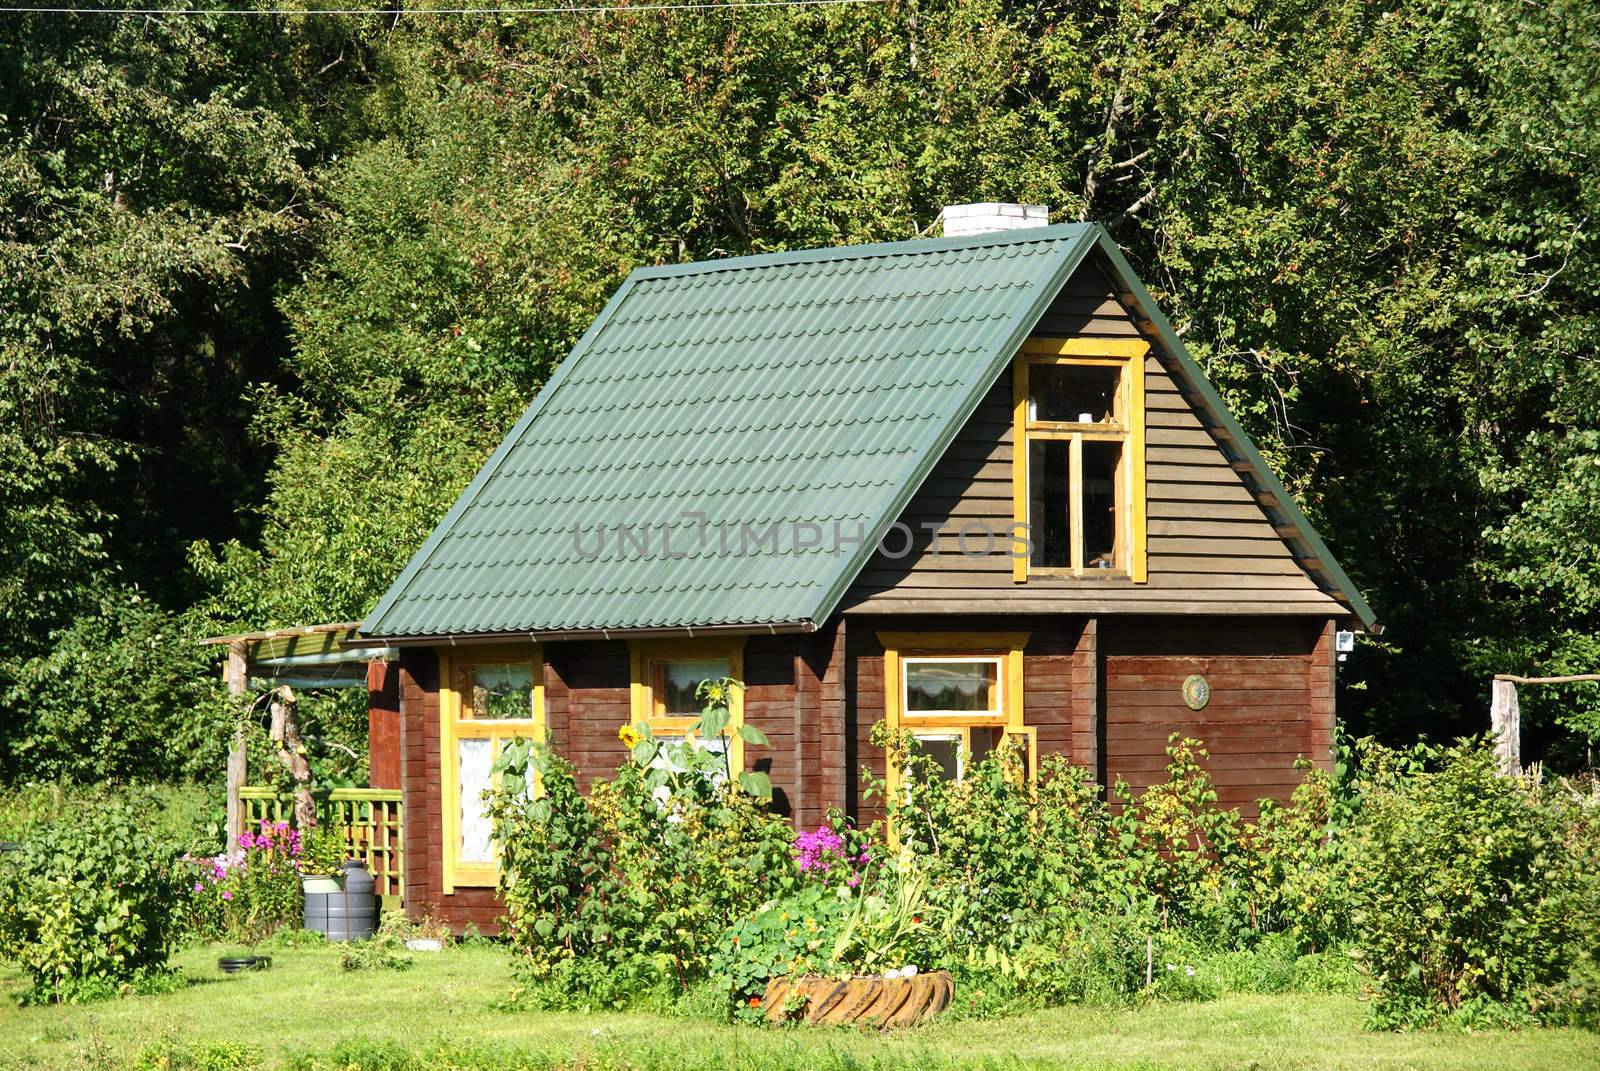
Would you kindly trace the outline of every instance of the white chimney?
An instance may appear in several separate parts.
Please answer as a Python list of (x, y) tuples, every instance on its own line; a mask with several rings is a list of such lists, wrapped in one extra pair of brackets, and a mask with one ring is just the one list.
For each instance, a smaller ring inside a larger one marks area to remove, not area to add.
[(1047, 226), (1049, 213), (1048, 206), (993, 202), (976, 203), (944, 206), (940, 215), (945, 236), (952, 237)]

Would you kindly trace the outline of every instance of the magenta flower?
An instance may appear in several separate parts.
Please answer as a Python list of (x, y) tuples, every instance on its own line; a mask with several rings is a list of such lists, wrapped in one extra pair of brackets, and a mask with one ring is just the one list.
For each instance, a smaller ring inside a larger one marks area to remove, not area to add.
[(221, 898), (226, 901), (231, 901), (233, 898), (233, 892), (230, 890), (224, 890), (221, 894)]
[(823, 825), (810, 832), (801, 832), (794, 838), (793, 850), (800, 872), (828, 872), (835, 862), (843, 862), (845, 845), (842, 837), (829, 826)]

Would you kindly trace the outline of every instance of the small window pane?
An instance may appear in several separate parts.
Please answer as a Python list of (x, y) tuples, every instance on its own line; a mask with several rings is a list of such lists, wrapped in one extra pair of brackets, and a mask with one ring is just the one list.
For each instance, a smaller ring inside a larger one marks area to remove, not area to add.
[(727, 659), (699, 659), (695, 660), (674, 660), (656, 663), (655, 698), (660, 714), (667, 716), (699, 717), (703, 709), (696, 693), (701, 683), (731, 676), (731, 665)]
[(1041, 364), (1029, 366), (1030, 416), (1031, 420), (1082, 423), (1104, 423), (1116, 420), (1116, 401), (1122, 372), (1119, 366), (1058, 364)]
[(993, 661), (940, 661), (906, 660), (906, 712), (913, 713), (965, 711), (990, 712), (998, 708), (997, 664)]
[[(685, 734), (656, 732), (652, 735), (661, 746), (650, 764), (651, 768), (663, 768), (675, 773), (683, 773), (683, 768), (668, 754), (669, 750), (683, 744), (685, 740)], [(700, 750), (720, 755), (726, 755), (728, 746), (728, 737), (722, 736), (711, 739), (696, 736), (693, 743)], [(721, 783), (724, 777), (721, 771), (714, 771), (711, 777), (713, 783)]]
[(474, 663), (464, 667), (462, 684), (463, 716), (475, 720), (496, 720), (529, 719), (533, 718), (534, 667), (527, 663)]
[(459, 802), (459, 820), (460, 838), (458, 860), (465, 863), (486, 863), (494, 861), (491, 840), (491, 822), (483, 795), (491, 786), (491, 774), (493, 763), (493, 740), (480, 738), (458, 740)]
[(1071, 566), (1072, 533), (1070, 503), (1070, 443), (1066, 441), (1036, 440), (1029, 442), (1029, 492), (1028, 537), (1031, 542), (1031, 565), (1044, 568), (1066, 568)]
[(1117, 478), (1122, 452), (1121, 443), (1085, 441), (1083, 445), (1083, 491), (1084, 565), (1087, 570), (1117, 569)]
[(970, 732), (970, 746), (971, 752), (970, 761), (974, 764), (981, 762), (993, 752), (1003, 736), (1003, 730), (996, 728), (975, 727)]
[(958, 734), (939, 735), (928, 734), (915, 734), (914, 738), (923, 754), (933, 759), (937, 767), (938, 776), (945, 781), (960, 781), (962, 772), (960, 754), (962, 737)]

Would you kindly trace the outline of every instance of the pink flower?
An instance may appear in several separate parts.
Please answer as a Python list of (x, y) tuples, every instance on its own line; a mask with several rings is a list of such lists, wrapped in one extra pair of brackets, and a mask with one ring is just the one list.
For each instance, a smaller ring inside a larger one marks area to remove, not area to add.
[(226, 901), (231, 901), (233, 898), (233, 892), (230, 890), (224, 890), (221, 894), (221, 898)]
[(193, 890), (195, 893), (199, 893), (203, 891), (203, 885), (198, 882), (193, 886)]
[(845, 844), (843, 838), (829, 826), (823, 825), (813, 831), (800, 833), (794, 838), (793, 849), (799, 869), (803, 872), (817, 871), (826, 873), (835, 861), (843, 861)]

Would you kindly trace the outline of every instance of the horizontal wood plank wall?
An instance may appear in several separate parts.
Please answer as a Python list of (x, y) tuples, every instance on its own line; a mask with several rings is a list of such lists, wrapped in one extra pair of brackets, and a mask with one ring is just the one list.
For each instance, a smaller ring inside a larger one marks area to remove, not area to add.
[(815, 639), (817, 646), (812, 652), (813, 666), (821, 665), (818, 703), (817, 781), (819, 788), (815, 816), (818, 821), (829, 810), (848, 811), (849, 800), (846, 788), (850, 772), (850, 754), (853, 749), (846, 743), (850, 703), (847, 683), (850, 677), (847, 652), (849, 623), (837, 615)]
[(796, 699), (800, 686), (797, 676), (801, 636), (751, 636), (744, 649), (744, 716), (746, 723), (758, 728), (768, 736), (769, 746), (745, 745), (745, 764), (748, 769), (767, 773), (773, 785), (773, 810), (787, 817), (793, 817), (797, 798), (801, 798), (799, 754), (800, 739), (796, 732)]
[[(1339, 615), (1343, 609), (1303, 571), (1246, 483), (1180, 391), (1163, 354), (1152, 352), (1146, 363), (1146, 443), (1148, 583), (1135, 584), (1125, 579), (1031, 578), (1026, 584), (1013, 583), (1006, 533), (1012, 521), (1011, 463), (1013, 442), (1010, 369), (1002, 374), (900, 518), (916, 537), (913, 554), (895, 560), (880, 552), (868, 562), (841, 606), (852, 613), (959, 612), (1205, 614), (1278, 614)], [(1137, 328), (1100, 267), (1087, 262), (1066, 286), (1036, 329), (1042, 336), (1124, 338), (1137, 336)], [(991, 549), (977, 527), (969, 529), (964, 556), (960, 526), (977, 521), (998, 536)], [(886, 542), (898, 551), (901, 536)], [(932, 528), (943, 528), (935, 545)]]
[(369, 788), (398, 789), (402, 787), (401, 770), (402, 765), (399, 691), (400, 669), (396, 662), (371, 662), (368, 667), (368, 712)]
[(884, 651), (875, 634), (880, 630), (902, 632), (960, 632), (968, 635), (1025, 631), (1031, 635), (1024, 653), (1024, 721), (1037, 730), (1038, 757), (1060, 753), (1076, 764), (1094, 739), (1095, 714), (1092, 695), (1086, 698), (1076, 686), (1084, 656), (1080, 649), (1085, 643), (1093, 644), (1092, 621), (1061, 615), (1034, 617), (998, 616), (962, 616), (858, 617), (846, 619), (845, 657), (851, 688), (846, 698), (847, 741), (853, 754), (845, 767), (845, 811), (863, 825), (882, 819), (881, 800), (866, 801), (862, 795), (864, 766), (875, 779), (885, 776), (885, 754), (871, 743), (872, 728), (885, 717)]
[(413, 648), (402, 651), (400, 666), (400, 687), (403, 794), (406, 812), (404, 839), (405, 855), (405, 908), (413, 919), (426, 915), (446, 923), (458, 934), (470, 924), (486, 935), (498, 932), (502, 908), (492, 888), (458, 888), (451, 896), (442, 893), (442, 807), (446, 804), (441, 795), (439, 699), (439, 661), (433, 650)]
[[(1324, 647), (1331, 649), (1331, 622), (1298, 618), (1262, 619), (1216, 618), (1200, 621), (1128, 617), (1100, 621), (1100, 641), (1104, 667), (1104, 767), (1108, 783), (1121, 779), (1137, 790), (1165, 778), (1167, 738), (1174, 732), (1203, 740), (1211, 756), (1208, 763), (1222, 806), (1238, 806), (1248, 818), (1256, 815), (1260, 798), (1286, 800), (1304, 776), (1294, 764), (1302, 756), (1325, 768), (1331, 767), (1331, 672)], [(1184, 679), (1192, 674), (1204, 674), (1212, 690), (1208, 705), (1199, 712), (1189, 710), (1180, 694)]]
[(573, 764), (579, 788), (585, 792), (596, 779), (611, 779), (626, 756), (618, 732), (631, 722), (630, 652), (625, 641), (577, 641), (546, 644), (546, 702), (550, 717), (553, 749)]
[[(836, 622), (812, 635), (800, 638), (795, 651), (796, 688), (794, 700), (795, 764), (792, 818), (799, 829), (812, 828), (819, 824), (830, 807), (841, 806), (834, 793), (834, 782), (842, 780), (836, 776), (831, 777), (824, 761), (824, 735), (828, 736), (828, 754), (836, 753), (843, 716), (842, 697), (833, 660), (834, 648), (839, 636)], [(833, 764), (835, 776), (842, 771), (842, 756)]]

